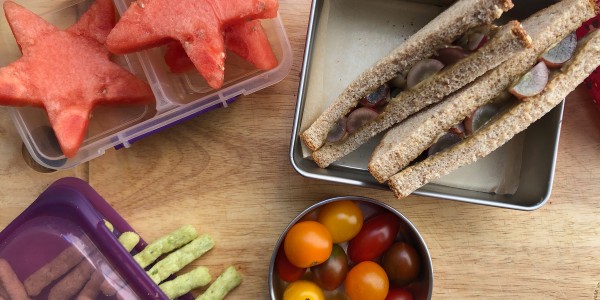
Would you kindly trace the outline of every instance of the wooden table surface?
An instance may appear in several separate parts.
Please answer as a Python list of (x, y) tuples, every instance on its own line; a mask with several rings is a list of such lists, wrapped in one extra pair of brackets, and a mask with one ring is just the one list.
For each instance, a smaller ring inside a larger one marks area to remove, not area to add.
[(38, 173), (25, 165), (21, 152), (21, 141), (4, 108), (0, 108), (0, 210), (0, 229), (4, 227), (22, 211), (54, 180), (67, 176), (77, 176), (87, 181), (147, 240), (153, 240), (185, 224), (192, 224), (201, 232), (211, 233), (217, 246), (194, 264), (208, 266), (214, 276), (233, 263), (244, 273), (244, 283), (232, 293), (230, 299), (264, 299), (268, 298), (267, 275), (272, 249), (281, 232), (295, 215), (314, 202), (333, 196), (357, 195), (375, 198), (394, 206), (414, 223), (429, 246), (434, 268), (434, 299), (456, 298), (519, 299), (590, 299), (600, 297), (600, 113), (581, 87), (568, 97), (563, 121), (555, 179), (551, 199), (545, 206), (531, 213), (422, 197), (410, 197), (397, 201), (390, 192), (356, 187), (303, 178), (294, 171), (288, 159), (289, 144), (310, 7), (309, 0), (280, 0), (280, 12), (293, 48), (293, 67), (286, 79), (276, 85), (239, 99), (228, 108), (216, 110), (137, 142), (129, 149), (109, 152), (97, 159), (72, 169), (50, 173)]

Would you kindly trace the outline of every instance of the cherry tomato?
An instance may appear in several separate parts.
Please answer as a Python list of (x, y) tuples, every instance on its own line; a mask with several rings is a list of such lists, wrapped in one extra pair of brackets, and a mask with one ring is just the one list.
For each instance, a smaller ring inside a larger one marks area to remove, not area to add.
[(281, 279), (287, 282), (292, 282), (300, 279), (306, 272), (307, 268), (299, 268), (295, 266), (288, 260), (282, 247), (280, 247), (278, 251), (277, 256), (275, 262), (275, 266), (277, 273)]
[(310, 211), (300, 219), (300, 222), (305, 221), (317, 221), (318, 217), (319, 210), (318, 209), (314, 209)]
[(390, 289), (385, 299), (386, 300), (413, 300), (413, 294), (408, 289), (404, 288), (394, 288)]
[(348, 271), (348, 261), (344, 250), (338, 245), (334, 243), (330, 257), (324, 263), (311, 267), (311, 270), (314, 275), (317, 284), (324, 289), (330, 291), (334, 290), (341, 285), (345, 278)]
[(355, 262), (360, 262), (374, 259), (384, 253), (393, 243), (398, 231), (399, 224), (397, 216), (392, 213), (387, 212), (375, 216), (365, 221), (360, 232), (348, 243), (348, 255), (351, 260)]
[(326, 298), (328, 299), (326, 300), (348, 300), (348, 298), (346, 294), (342, 291), (339, 291), (335, 292), (329, 292), (329, 293)]
[(355, 202), (348, 200), (344, 200), (342, 201), (337, 201), (328, 203), (321, 208), (318, 217), (318, 221), (328, 229), (332, 236), (333, 243), (340, 243), (348, 241), (358, 234), (363, 224), (363, 215), (361, 210)]
[(345, 280), (344, 285), (347, 294), (350, 300), (361, 300), (365, 299), (376, 300), (383, 300), (385, 299), (389, 289), (389, 282), (385, 271), (376, 263), (369, 261), (364, 261), (353, 267), (348, 273)]
[(288, 285), (285, 290), (283, 296), (283, 300), (324, 300), (325, 298), (323, 292), (315, 283), (305, 280), (298, 280)]
[(304, 221), (295, 224), (290, 228), (284, 240), (284, 250), (287, 257), (290, 262), (297, 267), (302, 268), (307, 268), (322, 263), (328, 259), (332, 250), (332, 241), (331, 236), (327, 229), (320, 223), (313, 221)]
[(420, 266), (420, 258), (418, 253), (410, 244), (403, 242), (394, 243), (385, 253), (382, 258), (382, 265), (384, 269), (389, 277), (391, 283), (400, 286), (408, 284), (415, 280), (419, 274)]

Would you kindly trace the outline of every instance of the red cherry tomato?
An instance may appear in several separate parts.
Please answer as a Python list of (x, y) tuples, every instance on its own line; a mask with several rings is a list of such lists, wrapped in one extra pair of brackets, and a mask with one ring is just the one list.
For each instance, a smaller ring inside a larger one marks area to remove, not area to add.
[(390, 289), (385, 299), (386, 300), (413, 300), (413, 294), (408, 289), (404, 288), (394, 288)]
[(371, 260), (383, 254), (393, 243), (397, 234), (399, 225), (398, 217), (392, 213), (387, 212), (376, 216), (375, 216), (365, 221), (360, 231), (348, 244), (348, 257), (355, 262), (361, 262)]
[(381, 264), (389, 278), (390, 282), (396, 285), (401, 286), (409, 284), (418, 277), (420, 269), (420, 258), (418, 252), (410, 244), (403, 242), (394, 243), (385, 253), (382, 258)]
[(275, 263), (275, 267), (277, 273), (281, 279), (287, 282), (293, 282), (300, 279), (306, 272), (307, 268), (300, 268), (293, 265), (287, 258), (283, 249), (283, 246), (281, 246), (278, 251)]

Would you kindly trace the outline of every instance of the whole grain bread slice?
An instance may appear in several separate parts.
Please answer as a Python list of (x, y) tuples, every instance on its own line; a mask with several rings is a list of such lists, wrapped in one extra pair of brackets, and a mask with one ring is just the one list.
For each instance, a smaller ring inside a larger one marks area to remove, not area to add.
[(407, 196), (415, 190), (430, 181), (447, 174), (460, 167), (471, 163), (487, 155), (505, 143), (518, 133), (524, 130), (534, 122), (542, 117), (558, 104), (573, 90), (594, 70), (600, 65), (600, 30), (596, 30), (581, 42), (575, 55), (547, 85), (543, 92), (533, 97), (528, 98), (514, 106), (456, 145), (413, 165), (408, 167), (390, 178), (388, 182), (390, 187), (398, 198)]
[(439, 135), (447, 131), (453, 126), (461, 121), (477, 108), (493, 100), (495, 96), (507, 89), (509, 85), (530, 69), (536, 62), (539, 55), (580, 26), (582, 22), (596, 15), (595, 6), (588, 0), (564, 0), (536, 13), (524, 21), (523, 26), (532, 39), (534, 46), (514, 55), (499, 67), (492, 70), (438, 104), (421, 112), (396, 126), (387, 132), (374, 152), (369, 163), (369, 171), (378, 181), (383, 183), (415, 159), (432, 144)]
[(300, 134), (302, 141), (313, 151), (319, 148), (325, 143), (327, 134), (337, 121), (349, 112), (352, 108), (356, 107), (360, 99), (397, 75), (407, 72), (415, 63), (432, 55), (441, 47), (449, 44), (467, 30), (477, 26), (490, 23), (501, 16), (501, 14), (514, 6), (511, 0), (459, 0), (439, 15), (391, 52), (357, 77), (311, 125), (308, 129)]
[(438, 102), (448, 95), (458, 90), (464, 86), (508, 59), (512, 55), (526, 48), (531, 46), (531, 40), (518, 21), (512, 21), (498, 29), (492, 38), (480, 49), (423, 81), (413, 88), (400, 93), (387, 104), (383, 112), (375, 119), (364, 125), (341, 142), (335, 143), (327, 143), (319, 149), (313, 152), (312, 157), (319, 167), (325, 168), (333, 162), (353, 151), (377, 134), (404, 120), (413, 114), (430, 105)]

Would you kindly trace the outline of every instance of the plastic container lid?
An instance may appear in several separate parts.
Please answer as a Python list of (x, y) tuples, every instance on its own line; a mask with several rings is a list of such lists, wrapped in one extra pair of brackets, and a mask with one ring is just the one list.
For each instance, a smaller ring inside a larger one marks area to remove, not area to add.
[[(55, 280), (29, 280), (26, 285), (33, 291), (36, 286), (44, 289), (32, 299), (47, 299), (53, 288), (60, 285), (61, 280), (68, 277), (80, 264), (91, 264), (91, 274), (98, 273), (104, 278), (104, 285), (112, 286), (116, 294), (109, 297), (100, 292), (96, 299), (168, 299), (146, 274), (144, 270), (133, 260), (133, 256), (119, 243), (117, 236), (126, 231), (134, 231), (124, 219), (98, 194), (85, 182), (76, 178), (64, 178), (55, 182), (45, 191), (20, 215), (0, 233), (0, 258), (8, 262), (21, 282), (25, 282), (33, 274), (41, 268), (48, 268), (51, 263), (55, 270), (62, 268), (69, 270), (62, 272), (56, 272)], [(139, 251), (147, 245), (141, 239), (134, 251)], [(105, 224), (105, 219), (114, 226), (112, 233)], [(86, 283), (88, 277), (74, 276)], [(70, 280), (73, 285), (78, 280)]]
[[(128, 147), (134, 142), (146, 136), (214, 109), (227, 106), (233, 102), (237, 96), (250, 94), (281, 81), (290, 71), (292, 63), (291, 47), (279, 15), (277, 18), (260, 20), (279, 63), (274, 69), (266, 71), (259, 70), (234, 54), (228, 52), (225, 67), (225, 82), (220, 90), (212, 90), (196, 70), (182, 74), (172, 74), (164, 61), (164, 46), (113, 58), (116, 62), (150, 84), (156, 99), (155, 104), (144, 106), (98, 106), (94, 109), (86, 137), (75, 158), (67, 159), (61, 152), (44, 110), (40, 108), (31, 107), (11, 108), (11, 117), (24, 143), (32, 157), (41, 165), (53, 169), (63, 169), (70, 168), (104, 154), (107, 149)], [(65, 28), (74, 23), (93, 1), (89, 0), (67, 1), (24, 0), (19, 3), (38, 14), (51, 23), (61, 28)], [(19, 58), (21, 54), (5, 18), (0, 18), (0, 66), (4, 66)], [(122, 14), (132, 1), (122, 0), (114, 0), (117, 10)]]

